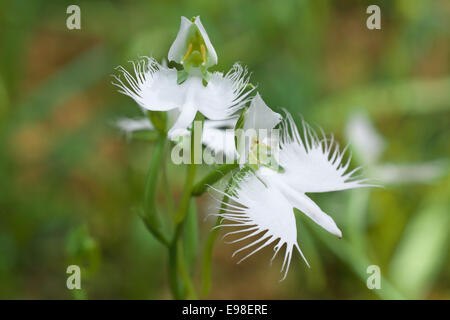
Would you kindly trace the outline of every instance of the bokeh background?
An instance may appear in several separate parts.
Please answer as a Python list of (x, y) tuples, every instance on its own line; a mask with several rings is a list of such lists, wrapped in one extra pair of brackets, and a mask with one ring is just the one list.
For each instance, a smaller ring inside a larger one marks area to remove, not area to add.
[[(0, 1), (0, 298), (9, 299), (156, 299), (171, 298), (167, 283), (167, 254), (146, 230), (135, 211), (141, 204), (145, 177), (153, 147), (147, 141), (131, 141), (118, 131), (113, 122), (124, 116), (137, 116), (140, 112), (132, 100), (117, 93), (111, 82), (115, 67), (143, 55), (164, 59), (178, 30), (180, 17), (200, 15), (219, 56), (218, 70), (226, 70), (237, 60), (247, 65), (265, 101), (276, 110), (282, 106), (331, 133), (344, 145), (348, 142), (349, 121), (356, 114), (364, 115), (385, 143), (375, 163), (364, 162), (364, 154), (353, 158), (352, 166), (362, 165), (369, 173), (376, 165), (391, 164), (385, 187), (372, 190), (339, 192), (314, 196), (323, 209), (334, 217), (344, 234), (343, 240), (336, 239), (299, 215), (299, 242), (311, 265), (309, 270), (297, 254), (293, 260), (288, 278), (280, 284), (279, 263), (269, 267), (270, 249), (239, 265), (230, 257), (235, 247), (218, 240), (214, 253), (212, 299), (369, 299), (388, 298), (450, 299), (450, 274), (448, 248), (450, 179), (448, 171), (450, 112), (449, 36), (450, 2), (445, 0), (345, 1), (198, 1), (30, 1)], [(200, 256), (206, 236), (213, 222), (204, 218), (214, 204), (208, 194), (197, 199)], [(66, 287), (66, 267), (74, 263), (82, 266), (82, 292), (71, 292)], [(368, 290), (366, 267), (371, 264), (379, 265), (384, 277), (381, 290)], [(366, 9), (372, 3), (381, 7), (382, 30), (368, 30)], [(81, 30), (68, 30), (66, 9), (72, 3), (81, 7)], [(184, 169), (169, 165), (169, 177), (176, 203), (180, 192)], [(431, 168), (414, 181), (407, 181), (418, 169), (414, 166), (395, 172), (397, 165), (427, 165)], [(192, 270), (197, 286), (201, 270), (198, 262)]]

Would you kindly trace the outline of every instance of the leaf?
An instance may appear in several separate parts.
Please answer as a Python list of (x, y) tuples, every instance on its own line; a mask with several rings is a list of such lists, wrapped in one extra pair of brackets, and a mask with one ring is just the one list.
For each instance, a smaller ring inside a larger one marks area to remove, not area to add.
[(187, 77), (188, 79), (189, 73), (184, 70), (179, 70), (177, 73), (177, 84), (179, 84), (179, 85), (186, 81)]
[(437, 275), (438, 270), (444, 263), (448, 248), (448, 238), (449, 222), (448, 207), (443, 203), (432, 203), (420, 211), (415, 214), (406, 227), (404, 234), (396, 251), (391, 261), (389, 272), (390, 277), (400, 290), (409, 298), (416, 299), (425, 297), (432, 285)]
[[(325, 267), (319, 254), (318, 246), (314, 242), (313, 237), (311, 233), (308, 228), (304, 227), (304, 222), (308, 219), (302, 213), (295, 209), (298, 212), (295, 215), (298, 237), (298, 242), (300, 247), (302, 251), (307, 257), (308, 263), (310, 264), (311, 268), (306, 276), (306, 280), (309, 286), (318, 292), (326, 289), (327, 280), (325, 271)], [(299, 261), (303, 264), (303, 260)]]
[[(363, 255), (359, 250), (355, 250), (347, 240), (342, 239), (338, 239), (333, 235), (324, 230), (316, 224), (303, 218), (305, 223), (303, 225), (308, 228), (318, 239), (344, 263), (346, 263), (355, 274), (359, 277), (361, 281), (365, 283), (367, 279), (367, 273), (366, 271), (368, 266), (374, 264), (367, 256)], [(396, 288), (392, 286), (389, 280), (382, 275), (381, 280), (382, 287), (378, 290), (374, 290), (374, 293), (383, 299), (404, 299), (404, 297), (400, 294)]]
[(89, 235), (88, 228), (85, 225), (77, 226), (70, 230), (67, 236), (65, 246), (69, 264), (75, 264), (83, 267), (83, 271), (89, 276), (94, 275), (98, 270), (100, 266), (101, 260), (100, 250), (97, 241)]
[(149, 110), (148, 113), (148, 117), (150, 121), (158, 132), (163, 135), (166, 135), (167, 125), (167, 112), (163, 111), (153, 111)]

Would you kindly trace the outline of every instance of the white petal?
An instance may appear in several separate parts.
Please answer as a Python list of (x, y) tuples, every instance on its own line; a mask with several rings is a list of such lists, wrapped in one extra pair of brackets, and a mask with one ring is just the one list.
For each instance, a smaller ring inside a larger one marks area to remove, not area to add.
[(280, 191), (290, 203), (294, 207), (298, 209), (319, 225), (329, 232), (336, 235), (340, 238), (342, 237), (342, 233), (332, 218), (325, 213), (308, 197), (303, 193), (298, 192), (292, 188), (283, 181), (286, 176), (282, 173), (278, 173), (268, 168), (262, 167), (257, 173), (269, 186)]
[(216, 52), (211, 42), (205, 29), (200, 20), (200, 16), (197, 16), (194, 23), (198, 28), (202, 36), (206, 46), (207, 52), (207, 67), (218, 64), (218, 60)]
[(179, 63), (186, 53), (188, 45), (187, 41), (190, 36), (195, 32), (195, 28), (193, 27), (193, 23), (187, 18), (182, 16), (181, 19), (180, 29), (179, 30), (175, 40), (172, 44), (169, 50), (168, 57), (168, 61), (175, 61)]
[(190, 127), (195, 117), (197, 112), (197, 108), (192, 104), (188, 103), (183, 106), (179, 115), (177, 119), (174, 124), (168, 132), (169, 139), (174, 140), (179, 136), (183, 136), (189, 134), (188, 128)]
[(328, 215), (321, 210), (320, 207), (304, 194), (298, 193), (293, 194), (288, 198), (293, 206), (301, 211), (316, 223), (329, 232), (341, 238), (342, 238), (342, 232), (337, 226), (334, 220)]
[(296, 126), (291, 116), (287, 112), (287, 120), (283, 123), (284, 129), (282, 140), (279, 153), (279, 163), (285, 170), (283, 177), (284, 181), (297, 191), (302, 193), (315, 192), (324, 192), (342, 190), (360, 187), (370, 186), (372, 185), (365, 184), (363, 179), (356, 179), (353, 175), (358, 169), (347, 172), (348, 167), (350, 162), (350, 158), (343, 164), (343, 157), (345, 152), (340, 152), (338, 144), (334, 142), (334, 138), (328, 139), (324, 137), (321, 140), (314, 131), (305, 123), (303, 123), (303, 139), (301, 138)]
[(385, 141), (373, 126), (368, 117), (362, 114), (355, 114), (349, 121), (347, 125), (346, 132), (349, 141), (356, 152), (358, 157), (367, 164), (375, 164), (385, 149)]
[(116, 82), (112, 83), (120, 88), (119, 92), (127, 95), (134, 99), (140, 106), (148, 110), (161, 111), (166, 111), (178, 107), (182, 104), (185, 93), (183, 87), (177, 84), (177, 73), (176, 69), (169, 69), (161, 66), (152, 58), (145, 57), (139, 61), (132, 63), (135, 75), (132, 75), (122, 67), (118, 68), (127, 83), (123, 82), (120, 76), (115, 76)]
[(233, 119), (219, 121), (205, 120), (203, 128), (202, 143), (210, 149), (216, 154), (222, 154), (226, 156), (226, 159), (236, 159), (237, 153), (235, 147), (234, 136), (234, 132), (233, 128), (238, 118), (231, 118)]
[(207, 86), (199, 89), (198, 93), (196, 95), (197, 98), (195, 102), (201, 113), (211, 120), (221, 120), (229, 118), (234, 113), (245, 105), (248, 101), (248, 95), (253, 89), (244, 92), (250, 79), (247, 76), (247, 70), (238, 64), (235, 64), (231, 70), (224, 76), (218, 72), (213, 73)]
[[(258, 239), (248, 245), (237, 250), (235, 254), (240, 252), (250, 247), (254, 247), (250, 253), (239, 261), (239, 262), (268, 245), (275, 244), (274, 249), (276, 255), (282, 246), (286, 245), (283, 267), (281, 271), (284, 272), (283, 279), (285, 278), (288, 270), (293, 248), (296, 247), (304, 258), (297, 244), (297, 232), (295, 218), (292, 207), (284, 196), (277, 189), (271, 188), (267, 188), (254, 174), (249, 174), (240, 181), (238, 189), (232, 194), (228, 194), (228, 197), (236, 203), (236, 205), (230, 203), (226, 205), (225, 213), (219, 214), (225, 220), (231, 222), (231, 224), (226, 224), (222, 223), (221, 227), (234, 225), (244, 227), (244, 231), (252, 231), (251, 235), (246, 235), (233, 242), (238, 242), (252, 236), (259, 235)], [(237, 234), (239, 232), (234, 231), (225, 235)]]
[(253, 98), (249, 107), (245, 115), (244, 130), (252, 128), (257, 130), (260, 129), (265, 129), (270, 130), (274, 128), (282, 119), (281, 115), (271, 110), (262, 99), (258, 92)]
[(198, 76), (194, 75), (189, 77), (186, 81), (179, 85), (183, 90), (183, 94), (180, 98), (180, 103), (179, 108), (180, 112), (174, 124), (168, 133), (168, 137), (173, 140), (180, 136), (184, 136), (189, 133), (187, 129), (191, 126), (194, 119), (198, 110), (198, 96), (203, 92), (204, 88), (202, 83), (202, 79)]
[(247, 162), (253, 138), (258, 138), (259, 141), (275, 151), (273, 155), (277, 158), (279, 138), (277, 133), (273, 129), (282, 119), (281, 115), (273, 111), (267, 106), (258, 93), (252, 98), (250, 106), (244, 116), (244, 122), (242, 134), (238, 134), (238, 141), (237, 139), (239, 157), (239, 161), (242, 167)]

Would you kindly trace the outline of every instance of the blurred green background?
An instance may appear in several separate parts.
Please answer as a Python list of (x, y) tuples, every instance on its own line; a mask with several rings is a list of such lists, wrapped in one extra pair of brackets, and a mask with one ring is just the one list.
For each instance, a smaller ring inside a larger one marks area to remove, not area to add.
[[(270, 249), (239, 265), (230, 256), (237, 247), (218, 241), (214, 253), (212, 298), (227, 299), (389, 298), (393, 296), (366, 287), (366, 266), (378, 264), (384, 277), (406, 298), (450, 299), (450, 274), (448, 248), (450, 178), (448, 171), (450, 112), (449, 34), (450, 2), (445, 0), (345, 1), (197, 1), (29, 1), (0, 1), (0, 299), (64, 299), (79, 298), (150, 299), (171, 298), (167, 283), (167, 254), (146, 230), (135, 211), (141, 204), (145, 176), (152, 152), (151, 143), (128, 140), (113, 125), (119, 117), (140, 115), (140, 111), (132, 100), (118, 93), (110, 81), (115, 67), (143, 55), (151, 55), (160, 60), (165, 57), (178, 29), (181, 16), (200, 15), (219, 56), (218, 70), (226, 70), (237, 60), (247, 65), (266, 103), (275, 109), (283, 107), (330, 132), (344, 145), (348, 142), (345, 133), (350, 116), (363, 112), (387, 143), (378, 163), (418, 164), (438, 160), (441, 167), (439, 174), (418, 183), (391, 183), (380, 189), (349, 191), (314, 196), (323, 209), (331, 214), (343, 231), (344, 238), (338, 241), (306, 220), (299, 221), (299, 242), (312, 267), (308, 269), (298, 255), (293, 260), (288, 278), (279, 284), (279, 265), (269, 266)], [(203, 219), (215, 204), (207, 194), (197, 199), (201, 248), (213, 221)], [(81, 264), (83, 292), (73, 293), (66, 288), (66, 269), (69, 264)], [(368, 30), (366, 9), (372, 3), (381, 7), (382, 30)], [(81, 7), (81, 30), (67, 30), (66, 9), (72, 3)], [(169, 176), (176, 200), (180, 193), (184, 169), (170, 166)], [(367, 166), (355, 157), (351, 165)], [(200, 268), (193, 270), (198, 284)]]

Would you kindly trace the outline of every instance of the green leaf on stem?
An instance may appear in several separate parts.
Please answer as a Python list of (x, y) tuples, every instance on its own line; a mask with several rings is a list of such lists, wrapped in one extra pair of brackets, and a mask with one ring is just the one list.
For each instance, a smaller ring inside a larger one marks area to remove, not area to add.
[(163, 111), (148, 111), (148, 117), (151, 122), (156, 130), (162, 135), (166, 135), (167, 127), (167, 112)]

